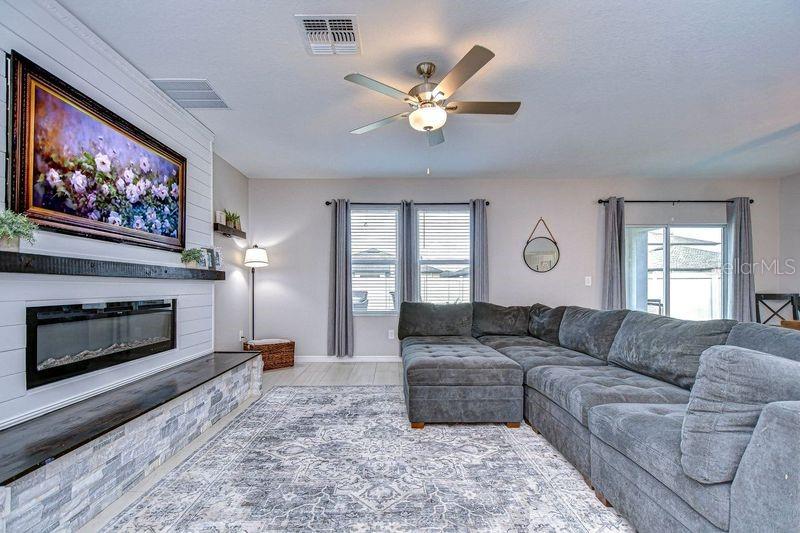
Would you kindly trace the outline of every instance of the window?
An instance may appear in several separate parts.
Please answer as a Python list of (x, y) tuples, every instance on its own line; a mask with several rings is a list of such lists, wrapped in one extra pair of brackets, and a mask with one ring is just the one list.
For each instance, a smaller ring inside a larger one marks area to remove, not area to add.
[(723, 317), (724, 301), (723, 241), (724, 226), (626, 226), (626, 295), (629, 308), (689, 320), (705, 320)]
[(470, 302), (470, 214), (467, 206), (427, 206), (418, 208), (417, 214), (418, 242), (418, 272), (420, 301), (439, 304), (466, 302)]
[(395, 313), (398, 308), (397, 296), (398, 270), (398, 226), (399, 210), (395, 207), (364, 207), (351, 208), (351, 250), (352, 294), (354, 314), (370, 314)]

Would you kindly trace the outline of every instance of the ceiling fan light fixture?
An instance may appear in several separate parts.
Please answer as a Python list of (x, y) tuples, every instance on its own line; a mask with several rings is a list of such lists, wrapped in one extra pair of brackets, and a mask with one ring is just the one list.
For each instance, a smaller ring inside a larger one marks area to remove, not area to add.
[(447, 119), (447, 112), (441, 107), (431, 102), (421, 104), (419, 108), (410, 113), (409, 118), (409, 122), (412, 128), (419, 131), (432, 131), (441, 128), (445, 123)]

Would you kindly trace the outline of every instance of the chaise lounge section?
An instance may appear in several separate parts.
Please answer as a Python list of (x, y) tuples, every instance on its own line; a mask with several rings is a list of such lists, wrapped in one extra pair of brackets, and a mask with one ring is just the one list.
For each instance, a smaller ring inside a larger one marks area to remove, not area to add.
[(522, 416), (572, 463), (603, 502), (615, 505), (639, 531), (799, 531), (800, 523), (800, 332), (728, 320), (686, 321), (634, 311), (601, 311), (576, 307), (505, 307), (478, 302), (455, 306), (403, 303), (399, 329), (405, 373), (405, 392), (409, 418), (414, 428), (435, 422), (512, 422)]
[[(403, 356), (405, 396), (411, 427), (422, 428), (425, 423), (450, 423), (502, 422), (518, 428), (522, 420), (522, 390), (523, 370), (518, 364), (470, 336), (472, 320), (472, 306), (468, 304), (443, 307), (429, 304), (409, 304), (403, 303), (403, 318), (398, 329)], [(426, 329), (431, 335), (414, 335)]]

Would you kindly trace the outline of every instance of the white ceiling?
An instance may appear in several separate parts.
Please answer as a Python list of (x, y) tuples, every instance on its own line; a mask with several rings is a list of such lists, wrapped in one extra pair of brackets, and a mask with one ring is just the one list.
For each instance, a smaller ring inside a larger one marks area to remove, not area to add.
[[(250, 177), (424, 177), (429, 166), (433, 177), (514, 177), (553, 178), (703, 176), (774, 177), (800, 172), (800, 3), (795, 0), (609, 0), (497, 1), (433, 0), (270, 1), (264, 0), (61, 0), (64, 5), (149, 77), (206, 78), (233, 110), (192, 110), (216, 134), (215, 151)], [(346, 73), (359, 72), (405, 90), (418, 82), (414, 69), (420, 60), (434, 60), (442, 76), (476, 42), (496, 52), (496, 57), (455, 95), (462, 100), (522, 100), (522, 107), (516, 117), (451, 116), (445, 127), (445, 144), (428, 148), (424, 135), (399, 122), (362, 136), (348, 134), (351, 129), (404, 110), (403, 103), (343, 81)], [(359, 56), (311, 56), (306, 53), (293, 14), (357, 14), (363, 50)]]

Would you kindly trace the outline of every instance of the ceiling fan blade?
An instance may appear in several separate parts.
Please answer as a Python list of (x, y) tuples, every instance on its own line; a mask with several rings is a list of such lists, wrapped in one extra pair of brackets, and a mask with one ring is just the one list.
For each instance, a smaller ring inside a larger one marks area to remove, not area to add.
[(409, 114), (408, 112), (403, 112), (366, 125), (351, 131), (350, 134), (363, 134), (394, 122), (403, 118), (407, 118)]
[(494, 57), (495, 54), (489, 50), (476, 44), (451, 70), (437, 86), (433, 92), (434, 96), (441, 92), (444, 98), (449, 98), (461, 86), (479, 70)]
[(446, 109), (449, 113), (460, 114), (485, 114), (512, 115), (516, 114), (521, 105), (521, 102), (460, 102), (455, 101), (447, 103)]
[(367, 88), (381, 93), (396, 99), (409, 103), (417, 103), (416, 99), (408, 94), (400, 90), (382, 83), (378, 81), (357, 73), (352, 73), (347, 75), (344, 79)]
[(427, 132), (427, 137), (429, 146), (434, 146), (440, 144), (444, 142), (443, 128), (439, 128), (432, 131)]

